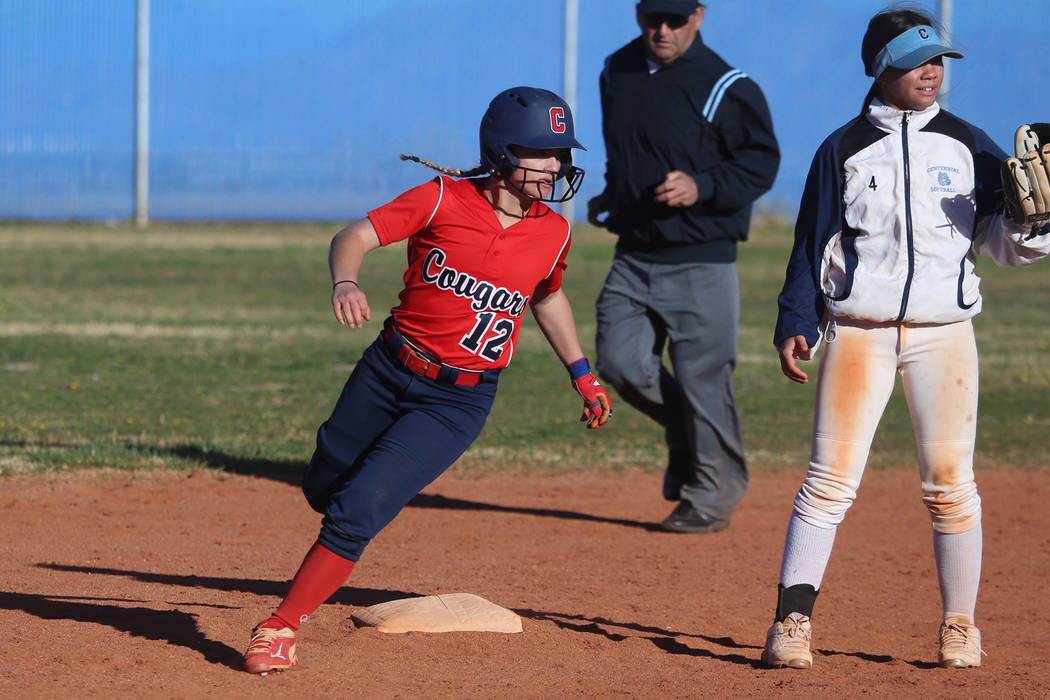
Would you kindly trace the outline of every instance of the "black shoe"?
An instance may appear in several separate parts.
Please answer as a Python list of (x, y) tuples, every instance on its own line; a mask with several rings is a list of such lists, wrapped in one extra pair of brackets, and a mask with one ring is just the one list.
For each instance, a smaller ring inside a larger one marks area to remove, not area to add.
[(688, 501), (682, 501), (661, 524), (663, 530), (673, 532), (692, 533), (697, 534), (715, 532), (725, 529), (729, 524), (729, 520), (720, 519), (701, 513), (694, 509)]

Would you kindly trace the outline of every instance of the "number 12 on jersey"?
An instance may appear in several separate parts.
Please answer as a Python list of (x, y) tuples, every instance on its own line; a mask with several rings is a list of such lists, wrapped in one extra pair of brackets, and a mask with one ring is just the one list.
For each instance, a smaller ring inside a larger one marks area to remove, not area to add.
[(472, 353), (493, 362), (497, 361), (503, 353), (503, 347), (512, 337), (515, 326), (511, 319), (503, 318), (493, 323), (497, 315), (493, 312), (483, 312), (477, 314), (477, 320), (471, 331), (461, 339), (460, 345)]

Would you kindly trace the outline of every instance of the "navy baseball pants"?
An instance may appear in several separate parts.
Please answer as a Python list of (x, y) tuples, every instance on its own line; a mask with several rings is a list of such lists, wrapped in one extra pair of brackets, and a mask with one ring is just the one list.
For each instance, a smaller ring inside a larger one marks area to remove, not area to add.
[(410, 372), (392, 354), (382, 336), (365, 350), (343, 389), (330, 418), (319, 427), (315, 452), (303, 475), (302, 489), (311, 507), (324, 515), (318, 542), (330, 550), (356, 562), (369, 542), (425, 487), (452, 465), (479, 435), (491, 409), (497, 388), (498, 372), (488, 372), (475, 387), (451, 385)]

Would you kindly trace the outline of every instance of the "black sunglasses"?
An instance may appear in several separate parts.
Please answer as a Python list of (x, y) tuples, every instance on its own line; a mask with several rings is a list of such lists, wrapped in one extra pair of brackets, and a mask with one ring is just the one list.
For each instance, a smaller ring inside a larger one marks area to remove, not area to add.
[(688, 23), (690, 17), (669, 13), (647, 13), (642, 15), (642, 21), (645, 26), (650, 29), (658, 29), (665, 23), (671, 30), (676, 30)]

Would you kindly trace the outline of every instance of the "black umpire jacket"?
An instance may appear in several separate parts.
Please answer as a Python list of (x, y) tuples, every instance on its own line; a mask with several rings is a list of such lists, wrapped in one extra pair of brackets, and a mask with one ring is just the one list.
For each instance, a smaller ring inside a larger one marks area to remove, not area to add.
[[(747, 239), (752, 203), (772, 186), (781, 159), (767, 103), (758, 85), (707, 47), (699, 34), (687, 51), (672, 63), (650, 74), (641, 36), (607, 57), (600, 80), (603, 132), (607, 153), (606, 190), (609, 206), (606, 228), (620, 236), (617, 247), (650, 262), (733, 262), (736, 258), (736, 243)], [(674, 169), (693, 175), (698, 187), (699, 201), (689, 208), (674, 208), (653, 202), (653, 189)]]

